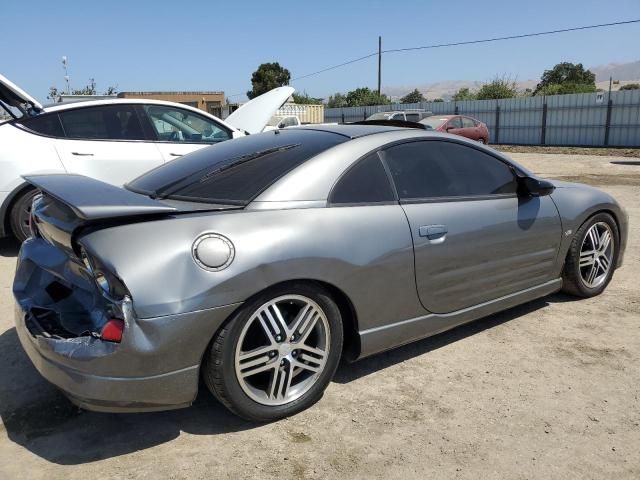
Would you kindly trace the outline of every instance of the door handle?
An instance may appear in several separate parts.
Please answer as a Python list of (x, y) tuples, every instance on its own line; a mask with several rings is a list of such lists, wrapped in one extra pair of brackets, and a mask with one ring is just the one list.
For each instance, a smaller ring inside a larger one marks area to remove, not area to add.
[(75, 152), (70, 152), (75, 156), (92, 156), (95, 154), (91, 153)]
[(182, 155), (184, 154), (170, 153), (168, 154), (175, 157), (183, 156)]
[(419, 236), (424, 237), (430, 240), (437, 240), (441, 239), (443, 242), (448, 230), (445, 225), (425, 225), (419, 227)]

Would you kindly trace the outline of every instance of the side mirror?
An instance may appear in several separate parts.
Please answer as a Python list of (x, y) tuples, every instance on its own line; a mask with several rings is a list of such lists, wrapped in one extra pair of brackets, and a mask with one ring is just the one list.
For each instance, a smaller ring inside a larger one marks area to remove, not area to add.
[(555, 186), (547, 180), (530, 177), (519, 177), (519, 191), (520, 195), (525, 196), (538, 197), (550, 195), (555, 190)]

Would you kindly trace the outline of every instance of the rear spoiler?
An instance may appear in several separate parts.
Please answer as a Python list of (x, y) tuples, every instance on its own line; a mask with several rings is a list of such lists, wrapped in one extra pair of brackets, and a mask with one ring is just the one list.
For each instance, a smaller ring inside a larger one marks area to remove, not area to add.
[(57, 174), (53, 175), (33, 175), (22, 177), (29, 183), (70, 208), (77, 217), (85, 221), (153, 214), (167, 214), (178, 211), (178, 209), (143, 195), (85, 176), (73, 174)]

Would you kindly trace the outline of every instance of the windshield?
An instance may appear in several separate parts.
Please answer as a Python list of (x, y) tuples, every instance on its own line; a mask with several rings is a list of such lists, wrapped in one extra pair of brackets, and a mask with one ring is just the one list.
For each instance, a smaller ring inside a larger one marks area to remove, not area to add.
[(253, 135), (222, 143), (196, 151), (159, 167), (130, 182), (126, 187), (130, 190), (157, 198), (167, 198), (200, 202), (245, 205), (285, 174), (319, 153), (347, 140), (346, 137), (332, 133), (309, 130), (280, 130), (273, 132)]
[(435, 116), (431, 116), (425, 118), (420, 121), (420, 123), (427, 125), (434, 129), (435, 129), (441, 126), (449, 120), (449, 118), (444, 117), (446, 118)]
[(393, 114), (393, 113), (384, 112), (380, 112), (372, 115), (367, 118), (367, 120), (386, 120), (390, 118)]

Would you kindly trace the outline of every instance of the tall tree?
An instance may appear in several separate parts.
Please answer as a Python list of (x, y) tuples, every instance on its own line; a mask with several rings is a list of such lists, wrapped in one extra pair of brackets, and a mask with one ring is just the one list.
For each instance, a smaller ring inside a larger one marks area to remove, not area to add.
[(595, 74), (590, 71), (585, 69), (581, 63), (575, 64), (568, 62), (563, 62), (555, 65), (551, 70), (545, 70), (541, 78), (534, 91), (534, 95), (547, 94), (556, 94), (573, 93), (592, 92), (596, 90), (595, 81)]
[(414, 90), (406, 95), (400, 99), (400, 103), (418, 103), (426, 101), (426, 100), (422, 93), (416, 88)]
[(377, 91), (373, 91), (367, 87), (361, 87), (347, 93), (345, 98), (346, 100), (347, 106), (368, 106), (390, 104), (391, 102), (390, 98), (383, 94), (378, 94)]
[(467, 87), (463, 87), (453, 94), (452, 98), (454, 101), (475, 100), (476, 98), (476, 94), (471, 92), (469, 88)]
[(328, 100), (327, 101), (327, 107), (330, 108), (335, 108), (346, 107), (347, 105), (346, 96), (341, 93), (338, 92), (333, 95), (329, 96)]
[(321, 104), (322, 102), (322, 98), (320, 98), (310, 97), (306, 91), (302, 94), (298, 94), (294, 93), (292, 96), (295, 104)]
[(291, 78), (289, 70), (283, 67), (277, 62), (261, 64), (255, 72), (253, 72), (251, 80), (252, 85), (252, 89), (247, 92), (248, 99), (252, 99), (273, 89), (281, 86), (288, 85)]
[(519, 96), (516, 82), (506, 76), (497, 77), (490, 82), (483, 84), (474, 96), (479, 100), (511, 98)]

